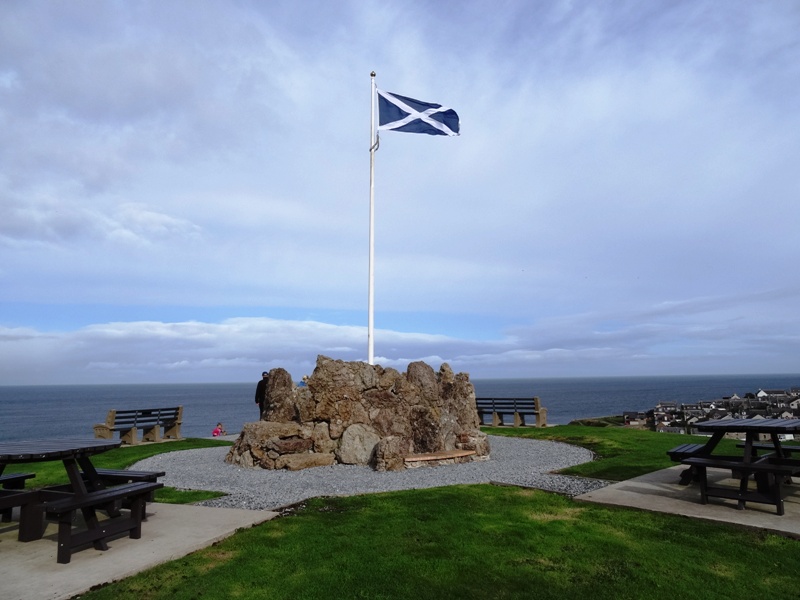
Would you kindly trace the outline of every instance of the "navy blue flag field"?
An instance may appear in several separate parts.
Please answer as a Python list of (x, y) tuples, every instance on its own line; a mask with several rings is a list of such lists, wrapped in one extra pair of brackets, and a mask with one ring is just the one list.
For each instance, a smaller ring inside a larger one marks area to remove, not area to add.
[(458, 114), (452, 109), (436, 104), (417, 100), (377, 89), (379, 116), (379, 130), (390, 130), (403, 132), (453, 136), (459, 135), (460, 126)]

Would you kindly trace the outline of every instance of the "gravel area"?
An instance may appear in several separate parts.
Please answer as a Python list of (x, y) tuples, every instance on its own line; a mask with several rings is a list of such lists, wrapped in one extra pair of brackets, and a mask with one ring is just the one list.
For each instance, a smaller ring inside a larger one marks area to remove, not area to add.
[(165, 485), (181, 489), (209, 490), (225, 492), (227, 496), (200, 503), (209, 506), (265, 510), (274, 510), (301, 502), (311, 497), (357, 495), (367, 493), (489, 482), (536, 488), (574, 496), (606, 486), (609, 481), (551, 474), (550, 472), (593, 460), (593, 454), (586, 449), (557, 442), (490, 436), (491, 460), (457, 465), (410, 469), (400, 472), (377, 472), (368, 467), (345, 465), (313, 468), (297, 471), (250, 469), (230, 465), (223, 462), (229, 448), (222, 447), (165, 453), (141, 461), (131, 468), (139, 470), (163, 470), (167, 475), (160, 479)]

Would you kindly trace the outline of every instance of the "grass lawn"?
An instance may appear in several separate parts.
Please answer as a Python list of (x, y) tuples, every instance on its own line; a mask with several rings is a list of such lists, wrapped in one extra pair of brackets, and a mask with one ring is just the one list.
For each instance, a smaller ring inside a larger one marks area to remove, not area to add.
[[(559, 441), (587, 448), (597, 454), (597, 460), (560, 471), (564, 474), (618, 481), (624, 480), (677, 465), (670, 460), (666, 453), (669, 449), (684, 443), (706, 443), (708, 437), (663, 433), (619, 427), (590, 427), (578, 425), (566, 425), (541, 428), (482, 427), (483, 431), (490, 435), (506, 436)], [(720, 441), (717, 452), (723, 454), (735, 454), (742, 452), (735, 447), (737, 441), (729, 439)]]
[[(218, 544), (81, 596), (87, 600), (128, 598), (173, 600), (206, 598), (279, 599), (358, 598), (372, 599), (515, 598), (556, 599), (681, 599), (800, 598), (795, 575), (800, 567), (800, 545), (797, 541), (762, 532), (664, 514), (581, 503), (553, 493), (503, 486), (473, 485), (310, 500), (295, 513), (240, 532)], [(566, 426), (543, 429), (486, 429), (487, 433), (565, 441), (592, 449), (600, 459), (568, 471), (577, 474), (617, 480), (672, 465), (665, 452), (688, 437), (624, 429)]]
[(365, 495), (356, 497), (314, 499), (298, 512), (241, 532), (209, 548), (81, 596), (86, 600), (234, 598), (243, 599), (304, 599), (339, 598), (440, 600), (444, 598), (627, 599), (673, 599), (789, 598), (798, 596), (796, 574), (800, 568), (800, 547), (796, 540), (673, 516), (575, 502), (562, 496), (539, 491), (488, 485), (471, 485)]

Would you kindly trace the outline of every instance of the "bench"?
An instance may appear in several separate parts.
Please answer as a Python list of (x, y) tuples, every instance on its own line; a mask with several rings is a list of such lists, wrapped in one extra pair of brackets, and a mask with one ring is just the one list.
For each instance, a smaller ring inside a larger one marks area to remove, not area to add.
[(119, 431), (121, 442), (133, 445), (139, 443), (138, 436), (138, 430), (142, 428), (143, 432), (142, 442), (158, 442), (164, 439), (181, 439), (180, 432), (180, 427), (182, 423), (182, 406), (166, 408), (125, 410), (109, 410), (105, 423), (94, 425), (95, 438), (112, 439), (114, 431)]
[[(139, 539), (141, 535), (141, 527), (147, 498), (157, 489), (163, 487), (163, 483), (147, 482), (134, 482), (99, 490), (91, 491), (80, 497), (72, 496), (42, 503), (39, 508), (43, 511), (46, 519), (58, 522), (58, 540), (57, 563), (66, 564), (70, 562), (72, 551), (91, 542), (97, 550), (107, 550), (107, 540), (116, 535), (127, 532), (130, 539)], [(96, 514), (97, 509), (116, 513), (118, 503), (124, 500), (130, 503), (129, 515), (98, 521)], [(87, 527), (84, 531), (76, 531), (73, 527), (73, 520), (78, 509), (82, 511)]]
[[(769, 452), (774, 453), (775, 449), (774, 445), (771, 443), (757, 443), (752, 445), (753, 451), (762, 450)], [(800, 446), (788, 445), (781, 445), (781, 449), (785, 456), (791, 456), (792, 453), (800, 452)], [(744, 442), (736, 444), (738, 448), (745, 448), (746, 446)]]
[[(685, 459), (697, 455), (705, 446), (705, 444), (693, 443), (687, 443), (675, 447), (667, 451), (667, 453), (673, 462), (681, 462)], [(697, 471), (692, 466), (681, 472), (679, 485), (689, 485), (692, 480), (696, 480)]]
[[(97, 468), (96, 471), (99, 476), (102, 483), (106, 487), (119, 485), (134, 482), (156, 482), (157, 478), (165, 475), (165, 471), (135, 471), (123, 469), (122, 470)], [(147, 502), (154, 502), (154, 491), (146, 498)], [(122, 507), (128, 508), (125, 502)], [(143, 519), (146, 520), (146, 515), (143, 514)], [(85, 475), (81, 473), (82, 477), (86, 479)]]
[(546, 419), (547, 409), (542, 407), (538, 397), (528, 398), (492, 398), (482, 397), (476, 399), (476, 406), (481, 424), (484, 424), (484, 415), (491, 414), (493, 427), (504, 426), (504, 415), (513, 416), (513, 427), (526, 426), (525, 415), (535, 415), (535, 427), (547, 427)]
[[(680, 461), (698, 471), (701, 487), (701, 504), (708, 504), (708, 497), (716, 497), (739, 500), (738, 508), (743, 509), (746, 501), (776, 505), (778, 515), (784, 515), (783, 493), (782, 486), (785, 479), (798, 471), (798, 465), (783, 464), (779, 462), (761, 461), (753, 463), (745, 463), (740, 459), (733, 457), (703, 457), (693, 456)], [(740, 487), (709, 486), (707, 475), (707, 468), (730, 469), (734, 475), (741, 478)], [(757, 490), (753, 491), (748, 489), (748, 481), (751, 474), (756, 476)]]
[(36, 477), (34, 473), (12, 473), (10, 474), (0, 475), (0, 484), (3, 490), (13, 490), (13, 492), (3, 493), (3, 497), (7, 499), (0, 508), (0, 522), (10, 522), (12, 517), (12, 511), (14, 506), (18, 506), (21, 504), (14, 504), (8, 498), (12, 496), (17, 496), (16, 491), (24, 489), (26, 480)]
[(458, 464), (464, 462), (468, 462), (466, 458), (476, 455), (476, 450), (470, 450), (454, 449), (428, 453), (409, 455), (403, 458), (406, 468), (417, 468), (423, 466), (438, 466), (444, 464)]

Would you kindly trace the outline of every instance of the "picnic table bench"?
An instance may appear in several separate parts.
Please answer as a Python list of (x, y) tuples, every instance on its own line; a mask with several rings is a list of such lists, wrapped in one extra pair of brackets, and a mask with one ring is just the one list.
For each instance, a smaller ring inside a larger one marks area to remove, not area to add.
[[(753, 443), (751, 447), (753, 451), (766, 451), (769, 453), (775, 453), (775, 446), (771, 443)], [(800, 452), (800, 446), (792, 445), (783, 445), (782, 443), (781, 448), (782, 453), (785, 457), (789, 457), (793, 453)], [(744, 443), (738, 443), (736, 447), (745, 448), (746, 444)]]
[[(800, 433), (800, 419), (747, 418), (743, 419), (717, 419), (697, 423), (696, 428), (699, 432), (712, 434), (710, 438), (703, 446), (687, 444), (673, 448), (668, 453), (673, 460), (678, 460), (689, 468), (681, 474), (681, 484), (689, 471), (693, 475), (690, 479), (700, 482), (701, 502), (706, 505), (710, 496), (737, 500), (737, 509), (744, 509), (747, 502), (771, 504), (776, 507), (778, 515), (784, 515), (784, 484), (791, 481), (791, 476), (800, 473), (800, 460), (791, 458), (791, 445), (784, 450), (780, 438), (784, 435)], [(744, 442), (736, 445), (744, 450), (741, 455), (733, 456), (715, 455), (714, 450), (725, 436), (740, 436), (744, 433)], [(724, 480), (709, 482), (708, 469), (731, 470), (732, 478), (739, 480), (737, 485), (725, 485)], [(755, 479), (756, 489), (750, 489), (751, 476)], [(761, 443), (764, 436), (769, 436), (770, 444)]]
[[(707, 445), (699, 443), (687, 443), (675, 447), (667, 451), (667, 453), (673, 462), (681, 462), (685, 459), (700, 454)], [(697, 470), (691, 466), (682, 472), (679, 481), (680, 485), (689, 485), (693, 480), (697, 479)]]
[[(708, 504), (708, 497), (717, 497), (738, 500), (741, 509), (746, 501), (776, 505), (778, 515), (784, 515), (783, 492), (783, 481), (799, 470), (797, 464), (786, 464), (779, 461), (775, 462), (769, 459), (764, 461), (754, 462), (746, 462), (740, 457), (709, 457), (694, 456), (682, 460), (681, 462), (694, 468), (698, 471), (700, 483), (701, 500), (702, 504)], [(712, 485), (708, 483), (706, 468), (730, 469), (736, 477), (741, 479), (741, 484), (738, 488)], [(754, 474), (758, 488), (754, 491), (747, 488), (747, 479)]]
[(493, 427), (505, 425), (505, 416), (513, 417), (513, 427), (527, 426), (525, 415), (534, 415), (536, 427), (546, 427), (546, 417), (547, 409), (542, 407), (538, 397), (528, 398), (499, 398), (481, 397), (476, 399), (476, 406), (481, 424), (484, 424), (484, 415), (491, 414)]
[[(40, 508), (44, 513), (46, 519), (58, 522), (58, 539), (57, 562), (63, 564), (70, 563), (72, 550), (91, 542), (97, 550), (107, 550), (107, 539), (126, 531), (131, 539), (141, 539), (141, 523), (144, 518), (146, 501), (156, 489), (163, 487), (163, 483), (151, 482), (133, 482), (103, 489), (91, 491), (81, 495), (75, 494), (41, 503)], [(78, 530), (73, 525), (76, 510), (81, 510), (87, 526), (86, 530)], [(130, 504), (130, 514), (126, 517), (118, 516), (119, 510), (117, 504), (124, 501)], [(96, 510), (105, 510), (116, 518), (99, 521), (96, 514)]]
[(109, 410), (105, 422), (94, 425), (95, 438), (104, 439), (112, 439), (114, 432), (120, 432), (120, 441), (131, 445), (139, 444), (138, 433), (139, 428), (143, 431), (142, 442), (157, 442), (167, 439), (181, 439), (180, 432), (180, 427), (182, 423), (182, 405), (177, 407), (146, 409), (116, 410)]
[(4, 474), (0, 475), (0, 484), (3, 490), (13, 490), (13, 492), (0, 492), (0, 522), (11, 522), (12, 514), (13, 507), (18, 505), (7, 500), (3, 503), (2, 498), (10, 496), (20, 490), (24, 489), (25, 481), (36, 476), (32, 473), (13, 473), (11, 474)]

